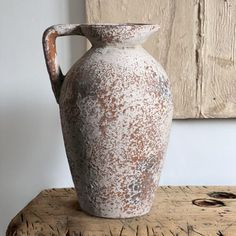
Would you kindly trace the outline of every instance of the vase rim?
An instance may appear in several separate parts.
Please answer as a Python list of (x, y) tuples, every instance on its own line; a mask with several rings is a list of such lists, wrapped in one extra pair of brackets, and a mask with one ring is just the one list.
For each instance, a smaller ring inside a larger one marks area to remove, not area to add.
[(88, 38), (92, 45), (100, 46), (109, 45), (113, 45), (132, 46), (136, 45), (141, 44), (153, 33), (159, 30), (160, 26), (156, 24), (146, 23), (95, 23), (93, 24), (87, 23), (80, 25), (83, 35)]
[(139, 22), (135, 23), (137, 22), (132, 23), (129, 22), (125, 23), (84, 23), (79, 26), (84, 27), (82, 26), (86, 27), (90, 26), (95, 27), (100, 27), (109, 26), (107, 27), (112, 26), (110, 27), (115, 26), (119, 26), (123, 27), (130, 26), (150, 26), (161, 27), (158, 24), (154, 23), (141, 23)]

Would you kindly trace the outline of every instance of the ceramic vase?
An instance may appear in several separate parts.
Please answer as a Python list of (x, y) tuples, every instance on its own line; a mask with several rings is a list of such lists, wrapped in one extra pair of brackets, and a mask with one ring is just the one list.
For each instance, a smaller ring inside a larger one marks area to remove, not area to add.
[[(43, 39), (44, 53), (53, 91), (60, 109), (61, 122), (65, 146), (70, 168), (72, 175), (80, 206), (85, 212), (97, 216), (111, 218), (125, 218), (138, 216), (148, 213), (151, 207), (155, 192), (159, 179), (167, 146), (172, 118), (173, 107), (168, 77), (161, 66), (141, 45), (150, 35), (157, 31), (159, 27), (154, 24), (83, 24), (79, 25), (57, 25), (50, 27), (44, 32)], [(72, 67), (64, 77), (57, 62), (55, 41), (57, 37), (66, 35), (79, 35), (84, 36), (91, 42), (92, 46)]]

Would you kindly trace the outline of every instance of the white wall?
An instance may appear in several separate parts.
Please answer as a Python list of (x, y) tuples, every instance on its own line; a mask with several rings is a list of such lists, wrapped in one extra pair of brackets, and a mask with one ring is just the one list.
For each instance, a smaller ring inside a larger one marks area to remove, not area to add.
[(173, 123), (168, 151), (160, 184), (165, 185), (236, 185), (236, 120), (181, 120), (172, 122)]
[[(10, 220), (22, 207), (40, 191), (45, 188), (71, 186), (72, 184), (63, 144), (59, 118), (58, 108), (52, 93), (44, 61), (41, 43), (42, 32), (50, 25), (60, 23), (80, 23), (85, 21), (84, 12), (84, 5), (82, 0), (42, 0), (38, 1), (24, 0), (20, 1), (14, 0), (0, 0), (0, 69), (1, 73), (0, 88), (0, 235), (3, 235)], [(161, 180), (161, 184), (176, 185), (217, 185), (236, 184), (236, 173), (235, 169), (236, 159), (236, 120), (211, 120), (207, 121), (174, 121), (168, 153)], [(63, 38), (58, 40), (58, 49), (63, 71), (67, 70), (75, 59), (81, 56), (85, 49), (85, 41), (81, 38), (71, 40)]]
[[(1, 74), (0, 85), (0, 235), (4, 235), (4, 232), (9, 221), (22, 207), (42, 189), (52, 187), (71, 186), (72, 184), (64, 149), (59, 120), (58, 108), (51, 90), (48, 76), (45, 65), (41, 41), (43, 31), (50, 25), (60, 23), (75, 23), (84, 22), (84, 6), (83, 1), (73, 0), (42, 0), (38, 1), (26, 0), (0, 0), (0, 70)], [(58, 49), (60, 56), (62, 66), (65, 72), (69, 67), (74, 58), (80, 57), (85, 49), (85, 42), (82, 38), (71, 40), (63, 38), (58, 40)]]

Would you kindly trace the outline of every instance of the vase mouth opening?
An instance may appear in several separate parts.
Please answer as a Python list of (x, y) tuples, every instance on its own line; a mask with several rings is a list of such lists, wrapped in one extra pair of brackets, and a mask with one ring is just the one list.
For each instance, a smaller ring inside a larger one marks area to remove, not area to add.
[(155, 32), (157, 32), (159, 28), (160, 28), (158, 24), (148, 23), (95, 23), (93, 24), (87, 23), (80, 25), (82, 31), (85, 36), (89, 39), (92, 44), (120, 44), (118, 43), (125, 44), (140, 44), (144, 42), (148, 37), (150, 35)]
[(81, 24), (81, 27), (90, 27), (88, 26), (94, 27), (92, 26), (96, 27), (111, 26), (122, 26), (120, 27), (124, 26), (122, 27), (129, 26), (154, 26), (159, 27), (159, 25), (155, 23), (139, 23), (141, 22), (134, 23), (136, 22), (132, 23), (129, 22), (125, 23), (85, 23)]

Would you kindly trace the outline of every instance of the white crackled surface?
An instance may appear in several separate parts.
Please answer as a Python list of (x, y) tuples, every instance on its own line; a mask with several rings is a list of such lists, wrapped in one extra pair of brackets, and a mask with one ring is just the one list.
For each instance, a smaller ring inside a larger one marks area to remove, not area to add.
[(114, 25), (95, 26), (83, 25), (82, 31), (93, 43), (93, 47), (73, 66), (66, 76), (61, 91), (60, 102), (61, 119), (66, 149), (74, 182), (82, 209), (91, 214), (104, 217), (131, 217), (146, 214), (150, 209), (156, 187), (158, 183), (168, 140), (173, 110), (168, 78), (162, 68), (138, 43), (143, 41), (152, 31), (156, 31), (155, 26), (145, 25), (118, 26)]

